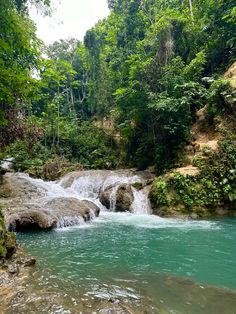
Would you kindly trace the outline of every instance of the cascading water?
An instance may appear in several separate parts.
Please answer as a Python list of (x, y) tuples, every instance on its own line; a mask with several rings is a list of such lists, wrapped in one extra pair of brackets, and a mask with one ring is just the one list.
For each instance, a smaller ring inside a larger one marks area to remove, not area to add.
[(119, 185), (117, 185), (113, 187), (110, 195), (110, 209), (111, 211), (115, 211), (116, 203), (116, 195)]
[(132, 211), (134, 214), (143, 215), (150, 215), (152, 211), (151, 212), (151, 207), (150, 202), (148, 198), (149, 189), (146, 186), (145, 188), (141, 190), (136, 190), (133, 186), (132, 189), (134, 197), (134, 200), (131, 206), (132, 210)]
[[(87, 171), (73, 172), (66, 175), (57, 182), (46, 182), (40, 179), (34, 179), (25, 174), (20, 173), (16, 174), (8, 174), (7, 177), (16, 185), (22, 187), (22, 192), (18, 199), (15, 199), (15, 205), (21, 203), (20, 212), (23, 208), (25, 214), (31, 216), (27, 219), (32, 221), (32, 214), (37, 220), (36, 224), (41, 228), (60, 227), (73, 226), (92, 219), (97, 216), (99, 211), (117, 211), (117, 193), (119, 188), (123, 186), (129, 186), (129, 193), (128, 197), (133, 200), (124, 211), (127, 210), (135, 214), (151, 214), (151, 208), (148, 199), (148, 186), (139, 190), (133, 187), (137, 184), (142, 187), (146, 185), (147, 181), (142, 176), (127, 170), (111, 171), (105, 171), (100, 170), (96, 171)], [(17, 229), (17, 221), (22, 219), (17, 216), (22, 214), (10, 211), (10, 218), (6, 214), (8, 223), (12, 229)], [(103, 193), (108, 193), (108, 203), (105, 208), (101, 200)]]
[(127, 171), (85, 171), (83, 172), (71, 173), (62, 178), (58, 184), (62, 187), (64, 187), (66, 191), (76, 193), (77, 198), (90, 200), (94, 202), (99, 206), (101, 210), (104, 210), (104, 207), (99, 200), (100, 194), (108, 189), (112, 189), (109, 198), (109, 211), (115, 211), (116, 205), (116, 195), (119, 187), (123, 185), (131, 185), (134, 200), (133, 201), (129, 209), (135, 214), (151, 214), (151, 207), (148, 198), (148, 186), (140, 190), (136, 190), (132, 185), (136, 183), (145, 185), (145, 181), (140, 175), (134, 175)]
[(76, 172), (70, 173), (65, 176), (56, 184), (63, 188), (64, 188), (65, 191), (70, 193), (71, 192), (75, 194), (79, 199), (83, 199), (94, 200), (98, 198), (99, 194), (100, 191), (104, 181), (104, 176), (102, 172), (92, 171), (84, 171), (82, 172)]

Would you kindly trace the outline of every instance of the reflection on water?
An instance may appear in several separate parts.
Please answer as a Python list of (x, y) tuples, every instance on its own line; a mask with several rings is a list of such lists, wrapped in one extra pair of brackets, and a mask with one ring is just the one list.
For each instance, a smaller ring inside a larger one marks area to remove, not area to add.
[(125, 214), (102, 213), (101, 217), (87, 226), (64, 229), (41, 233), (32, 233), (22, 234), (18, 236), (20, 242), (28, 248), (29, 253), (38, 256), (38, 263), (28, 280), (26, 290), (15, 298), (8, 309), (8, 313), (138, 313), (208, 313), (236, 313), (236, 252), (235, 248), (236, 226), (236, 220), (232, 219), (216, 221), (184, 221), (163, 219), (153, 216), (136, 216)]

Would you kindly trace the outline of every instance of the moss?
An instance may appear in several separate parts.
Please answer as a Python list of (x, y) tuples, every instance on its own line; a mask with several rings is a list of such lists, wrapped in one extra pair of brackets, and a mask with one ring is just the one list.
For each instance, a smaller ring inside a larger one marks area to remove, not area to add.
[(135, 183), (131, 185), (137, 190), (141, 190), (143, 188), (143, 184), (140, 182), (135, 182)]
[(7, 254), (7, 251), (4, 245), (0, 244), (0, 259), (5, 258)]
[(0, 207), (0, 259), (4, 258), (8, 258), (11, 257), (15, 250), (16, 246), (16, 241), (15, 234), (12, 232), (7, 232), (5, 227), (4, 218)]
[(13, 256), (11, 255), (15, 252), (16, 244), (16, 238), (14, 232), (8, 232), (6, 233), (5, 242), (5, 246), (7, 251), (6, 256), (7, 257)]

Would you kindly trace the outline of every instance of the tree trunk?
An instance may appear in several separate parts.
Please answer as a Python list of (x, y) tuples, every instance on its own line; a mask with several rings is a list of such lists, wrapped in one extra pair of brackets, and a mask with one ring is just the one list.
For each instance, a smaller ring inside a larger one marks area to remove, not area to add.
[(189, 0), (189, 3), (190, 13), (193, 19), (194, 15), (193, 17), (193, 11), (192, 0)]
[(59, 86), (58, 86), (57, 101), (57, 144), (59, 147), (60, 141), (59, 136), (61, 135), (59, 134), (60, 132), (59, 124), (60, 112), (59, 97)]

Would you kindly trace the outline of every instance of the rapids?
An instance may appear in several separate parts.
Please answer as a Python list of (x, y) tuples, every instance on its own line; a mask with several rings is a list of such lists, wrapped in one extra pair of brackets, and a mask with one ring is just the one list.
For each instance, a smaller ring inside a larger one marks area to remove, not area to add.
[[(58, 227), (65, 227), (79, 225), (98, 216), (99, 211), (125, 211), (127, 210), (135, 214), (151, 214), (151, 207), (149, 203), (148, 196), (150, 185), (146, 184), (150, 182), (150, 174), (146, 173), (136, 173), (127, 170), (111, 171), (100, 171), (85, 171), (73, 172), (66, 175), (60, 180), (55, 182), (46, 182), (40, 179), (34, 179), (23, 173), (9, 173), (5, 175), (3, 187), (8, 188), (10, 197), (5, 197), (1, 198), (1, 190), (0, 193), (0, 200), (5, 209), (5, 218), (8, 229), (19, 231), (38, 228), (41, 229), (48, 229)], [(119, 207), (117, 200), (117, 194), (119, 197)], [(135, 184), (139, 186), (137, 190)], [(103, 203), (106, 202), (106, 208)]]

